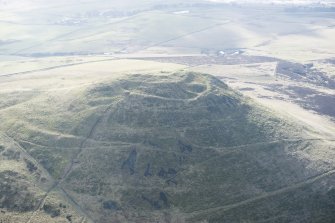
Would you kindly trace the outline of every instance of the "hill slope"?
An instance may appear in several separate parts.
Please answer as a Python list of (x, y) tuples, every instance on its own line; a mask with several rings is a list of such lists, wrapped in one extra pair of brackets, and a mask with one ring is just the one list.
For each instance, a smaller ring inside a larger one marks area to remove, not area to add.
[[(25, 222), (14, 218), (17, 213), (27, 222), (64, 221), (80, 222), (84, 216), (83, 221), (105, 222), (331, 222), (335, 220), (334, 157), (333, 145), (329, 140), (310, 138), (302, 127), (295, 126), (249, 101), (212, 76), (203, 74), (178, 72), (171, 74), (131, 74), (93, 82), (66, 91), (66, 95), (56, 90), (21, 93), (21, 101), (9, 101), (3, 98), (1, 102), (2, 108), (0, 115), (2, 142), (0, 177), (6, 179), (11, 190), (23, 191), (10, 197), (17, 202), (27, 200), (12, 207), (7, 200), (8, 191), (1, 191), (0, 207), (4, 216), (10, 221)], [(7, 161), (9, 166), (3, 167)]]

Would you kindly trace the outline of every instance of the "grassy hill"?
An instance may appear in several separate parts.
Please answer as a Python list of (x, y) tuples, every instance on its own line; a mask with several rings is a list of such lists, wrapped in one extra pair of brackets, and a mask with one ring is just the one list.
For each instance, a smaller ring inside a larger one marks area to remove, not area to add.
[(31, 90), (14, 92), (2, 92), (0, 117), (1, 125), (0, 152), (1, 156), (0, 175), (0, 220), (11, 222), (197, 222), (334, 222), (335, 193), (334, 186), (334, 154), (329, 141), (308, 137), (304, 128), (282, 119), (232, 90), (226, 84), (207, 74), (181, 72), (153, 72), (125, 73), (118, 75), (97, 76), (93, 73), (83, 77), (80, 83), (75, 82), (71, 76), (59, 75), (52, 82), (42, 75), (35, 76), (39, 82), (29, 84)]

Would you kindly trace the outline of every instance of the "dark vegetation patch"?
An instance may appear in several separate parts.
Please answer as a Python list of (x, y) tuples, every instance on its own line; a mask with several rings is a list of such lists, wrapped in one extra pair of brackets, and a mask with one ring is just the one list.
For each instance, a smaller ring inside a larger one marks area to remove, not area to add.
[(179, 139), (178, 144), (179, 148), (182, 153), (191, 153), (193, 149), (191, 145), (185, 143), (180, 140)]
[(33, 210), (37, 207), (38, 203), (38, 199), (34, 195), (33, 193), (29, 192), (29, 190), (26, 179), (22, 176), (17, 173), (12, 171), (5, 171), (0, 173), (0, 207), (8, 210), (9, 211), (27, 212)]
[(135, 148), (133, 148), (130, 153), (128, 157), (122, 164), (121, 168), (122, 170), (126, 170), (129, 171), (129, 174), (132, 175), (135, 173), (135, 167), (137, 156), (137, 152)]
[(286, 89), (290, 92), (295, 92), (293, 93), (299, 97), (305, 98), (315, 94), (319, 94), (319, 92), (313, 89), (307, 87), (293, 86), (288, 86)]
[(60, 216), (61, 212), (60, 208), (56, 206), (49, 204), (44, 204), (43, 208), (44, 212), (48, 214), (53, 218), (59, 216)]
[(145, 170), (144, 176), (147, 177), (152, 176), (153, 175), (151, 167), (151, 165), (152, 164), (148, 163)]
[[(325, 95), (316, 95), (311, 99), (312, 101), (311, 105), (308, 106), (312, 108), (312, 109), (322, 114), (328, 115), (334, 118), (335, 118), (335, 95), (327, 95), (323, 94)], [(315, 105), (315, 107), (313, 107), (311, 106)]]
[(307, 87), (293, 86), (284, 87), (284, 86), (280, 87), (276, 87), (268, 86), (269, 90), (277, 92), (282, 93), (289, 96), (292, 99), (298, 104), (302, 106), (303, 108), (315, 111), (322, 115), (327, 115), (332, 117), (335, 118), (335, 96), (330, 94), (326, 94), (313, 89)]
[(25, 162), (28, 170), (30, 170), (28, 171), (32, 173), (35, 172), (37, 170), (37, 166), (31, 161), (27, 159), (24, 159)]
[(159, 172), (157, 174), (159, 177), (164, 178), (174, 178), (176, 176), (177, 172), (174, 168), (168, 168), (167, 170), (163, 168), (161, 168)]
[(105, 209), (112, 210), (116, 211), (121, 209), (120, 208), (118, 204), (117, 203), (117, 202), (110, 200), (106, 201), (105, 200), (102, 204), (102, 207)]
[(16, 151), (9, 149), (8, 149), (1, 154), (9, 160), (16, 160), (18, 161), (20, 159), (21, 155), (22, 154), (18, 151)]
[(72, 215), (66, 215), (66, 219), (70, 222), (72, 222)]
[(205, 91), (207, 87), (205, 85), (197, 84), (192, 84), (187, 87), (189, 88), (191, 92), (200, 93), (201, 93)]
[(241, 88), (238, 90), (243, 91), (254, 91), (254, 88), (247, 87), (245, 88)]
[(278, 63), (277, 70), (277, 74), (286, 76), (287, 77), (293, 80), (299, 81), (300, 82), (304, 82), (311, 83), (316, 85), (323, 86), (333, 89), (335, 89), (335, 80), (329, 78), (327, 74), (314, 68), (313, 64), (306, 64), (294, 63), (286, 61), (279, 61)]

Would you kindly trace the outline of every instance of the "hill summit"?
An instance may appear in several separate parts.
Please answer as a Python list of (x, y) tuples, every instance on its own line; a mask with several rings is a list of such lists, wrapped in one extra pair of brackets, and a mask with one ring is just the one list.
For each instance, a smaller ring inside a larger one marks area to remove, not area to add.
[[(7, 109), (2, 115), (4, 137), (1, 158), (9, 157), (19, 163), (25, 163), (24, 173), (34, 175), (29, 178), (25, 176), (14, 178), (19, 172), (1, 172), (0, 177), (7, 180), (9, 187), (0, 187), (0, 207), (10, 213), (25, 212), (31, 222), (41, 222), (49, 216), (53, 222), (80, 221), (82, 215), (89, 222), (280, 222), (334, 222), (335, 191), (332, 186), (334, 166), (321, 160), (313, 160), (308, 156), (326, 146), (316, 139), (309, 139), (302, 136), (300, 127), (280, 118), (237, 93), (215, 77), (209, 75), (190, 72), (124, 75), (112, 80), (91, 84), (70, 93), (68, 97), (59, 97), (58, 93), (37, 96), (28, 102), (33, 105), (29, 110), (24, 103)], [(28, 192), (14, 193), (7, 198), (7, 189)], [(23, 198), (30, 204), (17, 202)], [(17, 205), (11, 205), (9, 199), (15, 200)], [(22, 152), (15, 156), (15, 151)]]

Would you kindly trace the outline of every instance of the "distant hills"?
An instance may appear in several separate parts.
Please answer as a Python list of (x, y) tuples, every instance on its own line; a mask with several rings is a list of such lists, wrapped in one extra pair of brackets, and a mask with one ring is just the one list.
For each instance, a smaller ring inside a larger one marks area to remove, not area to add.
[(252, 3), (261, 4), (269, 4), (288, 5), (330, 5), (334, 5), (335, 3), (335, 1), (331, 0), (324, 0), (320, 1), (316, 0), (206, 0), (210, 2), (222, 3), (226, 3), (243, 4), (254, 4)]

